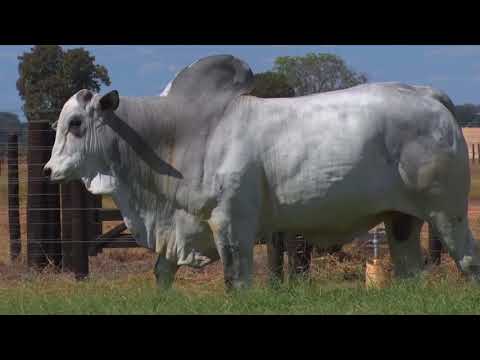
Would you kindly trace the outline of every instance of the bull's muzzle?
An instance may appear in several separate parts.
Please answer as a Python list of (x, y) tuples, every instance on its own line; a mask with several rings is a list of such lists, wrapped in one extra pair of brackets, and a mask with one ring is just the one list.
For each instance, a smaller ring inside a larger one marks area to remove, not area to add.
[(50, 178), (52, 171), (52, 169), (50, 167), (46, 166), (43, 169), (43, 175), (48, 178)]

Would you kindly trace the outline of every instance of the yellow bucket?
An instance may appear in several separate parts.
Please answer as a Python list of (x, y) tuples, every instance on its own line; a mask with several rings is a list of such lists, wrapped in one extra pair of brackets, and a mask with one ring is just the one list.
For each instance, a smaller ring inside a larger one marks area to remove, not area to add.
[(366, 288), (383, 288), (388, 286), (390, 282), (390, 273), (384, 267), (379, 259), (374, 259), (371, 261), (367, 261), (366, 268)]

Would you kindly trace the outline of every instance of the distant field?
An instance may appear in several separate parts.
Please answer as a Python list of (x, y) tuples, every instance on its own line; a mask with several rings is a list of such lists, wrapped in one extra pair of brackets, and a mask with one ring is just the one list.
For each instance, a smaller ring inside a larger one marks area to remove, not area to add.
[(466, 141), (469, 144), (479, 144), (480, 142), (480, 128), (462, 128), (462, 131)]
[(469, 197), (471, 201), (479, 201), (480, 199), (480, 164), (478, 163), (474, 163), (476, 164), (471, 164), (470, 168), (471, 170), (471, 184), (470, 195)]

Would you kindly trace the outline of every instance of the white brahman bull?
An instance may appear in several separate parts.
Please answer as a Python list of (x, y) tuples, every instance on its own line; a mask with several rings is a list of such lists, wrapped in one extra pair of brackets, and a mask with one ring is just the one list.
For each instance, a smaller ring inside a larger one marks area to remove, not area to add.
[(166, 215), (177, 209), (207, 222), (224, 267), (226, 288), (238, 288), (251, 284), (254, 240), (260, 233), (299, 232), (314, 244), (324, 247), (353, 238), (381, 222), (385, 223), (396, 274), (400, 276), (414, 274), (422, 268), (419, 238), (421, 225), (427, 220), (439, 233), (443, 244), (464, 273), (478, 279), (480, 262), (478, 246), (469, 228), (467, 215), (470, 178), (466, 143), (451, 111), (428, 90), (396, 84), (369, 84), (338, 91), (287, 99), (261, 99), (247, 95), (252, 89), (253, 75), (247, 64), (230, 55), (205, 57), (181, 71), (171, 84), (167, 96), (138, 98), (120, 97), (115, 90), (103, 96), (83, 89), (65, 104), (58, 121), (57, 134), (51, 158), (44, 169), (53, 182), (82, 178), (87, 183), (100, 174), (111, 177), (113, 186), (127, 199), (118, 203), (122, 212), (133, 218), (126, 222), (139, 242), (160, 252), (166, 252), (169, 244), (162, 240)]

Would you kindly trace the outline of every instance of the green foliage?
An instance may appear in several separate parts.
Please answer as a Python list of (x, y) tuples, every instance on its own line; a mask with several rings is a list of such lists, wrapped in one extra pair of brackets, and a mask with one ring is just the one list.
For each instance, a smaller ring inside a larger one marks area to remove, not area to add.
[(461, 105), (455, 106), (455, 112), (456, 118), (460, 126), (464, 127), (467, 126), (480, 127), (480, 105), (468, 104)]
[(294, 88), (296, 96), (300, 96), (305, 95), (348, 88), (357, 85), (367, 82), (367, 76), (356, 72), (348, 67), (342, 58), (333, 54), (320, 53), (320, 54), (310, 53), (302, 57), (298, 56), (290, 57), (292, 56), (279, 57), (275, 60), (274, 71), (284, 75), (290, 85)]
[(254, 79), (254, 89), (251, 95), (256, 96), (262, 98), (277, 98), (294, 97), (294, 89), (289, 85), (286, 77), (282, 74), (270, 71), (267, 72), (255, 74)]
[(48, 119), (52, 121), (56, 120), (65, 102), (73, 95), (81, 89), (88, 89), (98, 92), (102, 84), (109, 86), (110, 82), (107, 69), (103, 66), (95, 64), (95, 57), (91, 56), (88, 51), (82, 48), (73, 49), (65, 51), (59, 45), (38, 45), (19, 57), (19, 78), (17, 82), (17, 89), (23, 101), (23, 111), (28, 119)]

